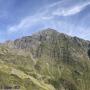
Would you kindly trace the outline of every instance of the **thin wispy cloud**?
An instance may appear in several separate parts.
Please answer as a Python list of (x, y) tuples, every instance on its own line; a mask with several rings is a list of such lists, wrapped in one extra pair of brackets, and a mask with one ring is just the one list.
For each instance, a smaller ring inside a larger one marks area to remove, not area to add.
[(29, 16), (27, 17), (20, 21), (21, 22), (17, 24), (12, 26), (8, 27), (8, 31), (7, 29), (8, 33), (18, 32), (16, 31), (18, 31), (26, 29), (29, 27), (30, 27), (40, 20), (39, 16), (37, 19), (35, 16)]
[(68, 8), (69, 7), (65, 8), (58, 8), (55, 12), (54, 10), (53, 15), (64, 16), (68, 16), (76, 14), (83, 10), (87, 5), (90, 5), (90, 2), (89, 2), (82, 4), (73, 6)]
[[(9, 33), (12, 33), (17, 31), (22, 30), (29, 28), (34, 25), (43, 20), (50, 20), (54, 18), (56, 16), (54, 15), (61, 16), (66, 16), (73, 15), (80, 12), (82, 9), (85, 9), (83, 8), (90, 4), (89, 2), (83, 4), (77, 5), (70, 7), (65, 7), (67, 8), (61, 7), (57, 7), (56, 9), (57, 4), (59, 6), (65, 2), (63, 1), (58, 1), (60, 2), (56, 2), (47, 6), (46, 5), (46, 10), (45, 7), (41, 10), (42, 11), (37, 13), (33, 16), (29, 16), (20, 21), (21, 22), (17, 24), (9, 27), (8, 30)], [(53, 11), (52, 8), (55, 8)], [(42, 10), (45, 9), (44, 11)]]

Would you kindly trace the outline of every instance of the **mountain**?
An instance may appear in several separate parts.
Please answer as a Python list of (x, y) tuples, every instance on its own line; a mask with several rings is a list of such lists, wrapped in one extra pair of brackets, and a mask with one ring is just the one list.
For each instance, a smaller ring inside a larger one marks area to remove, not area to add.
[(88, 41), (81, 39), (77, 37), (72, 37), (67, 35), (63, 33), (60, 33), (53, 29), (48, 28), (48, 29), (43, 30), (32, 35), (33, 36), (28, 36), (17, 39), (14, 41), (8, 41), (2, 44), (0, 44), (0, 87), (6, 89), (8, 88), (26, 90), (89, 90), (90, 88), (90, 41)]

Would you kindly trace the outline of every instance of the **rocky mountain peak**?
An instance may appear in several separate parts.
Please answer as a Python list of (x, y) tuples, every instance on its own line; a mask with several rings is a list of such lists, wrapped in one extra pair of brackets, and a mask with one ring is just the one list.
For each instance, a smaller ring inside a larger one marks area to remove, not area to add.
[(53, 29), (49, 28), (48, 28), (46, 29), (45, 29), (33, 34), (32, 36), (33, 38), (36, 37), (41, 37), (39, 36), (45, 37), (50, 36), (54, 34), (59, 34), (59, 32)]
[[(5, 82), (2, 83), (1, 81), (1, 84), (6, 83), (3, 85), (8, 85), (9, 81), (14, 80), (15, 84), (16, 85), (16, 80), (21, 82), (19, 83), (18, 84), (22, 85), (27, 84), (23, 87), (27, 88), (25, 90), (68, 90), (81, 90), (81, 89), (85, 90), (90, 90), (90, 47), (90, 42), (79, 38), (77, 37), (72, 37), (67, 35), (63, 33), (59, 33), (59, 32), (53, 29), (48, 28), (48, 29), (43, 30), (34, 34), (31, 36), (26, 36), (19, 39), (17, 39), (14, 41), (8, 41), (2, 45), (2, 43), (0, 47), (0, 70), (1, 80)], [(79, 80), (84, 80), (82, 81), (86, 83), (82, 83), (81, 84)], [(7, 77), (6, 78), (6, 73), (9, 77), (9, 74), (11, 78)], [(84, 85), (84, 89), (80, 86), (83, 86), (83, 84), (85, 84)], [(12, 78), (12, 76), (15, 76), (15, 78)], [(48, 89), (48, 86), (50, 86), (50, 89)], [(35, 87), (35, 89), (33, 88), (31, 87)], [(54, 88), (56, 89), (52, 89), (52, 87)], [(20, 84), (20, 83), (22, 82), (22, 84)], [(31, 86), (30, 87), (30, 88), (27, 87)], [(39, 89), (36, 88), (41, 88)], [(25, 81), (24, 79), (25, 77)], [(43, 85), (42, 83), (43, 81)], [(86, 85), (86, 89), (85, 87)]]

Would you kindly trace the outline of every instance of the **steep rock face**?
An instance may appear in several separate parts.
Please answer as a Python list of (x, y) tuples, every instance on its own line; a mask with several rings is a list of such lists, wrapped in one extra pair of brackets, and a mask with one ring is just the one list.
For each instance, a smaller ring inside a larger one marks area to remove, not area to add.
[(41, 31), (32, 35), (33, 36), (27, 36), (20, 39), (18, 39), (13, 42), (9, 42), (9, 46), (10, 48), (13, 47), (13, 49), (22, 50), (24, 50), (21, 52), (29, 52), (31, 53), (33, 58), (35, 59), (39, 59), (43, 57), (48, 57), (49, 60), (53, 60), (57, 62), (62, 62), (69, 65), (79, 68), (78, 67), (83, 70), (83, 68), (85, 68), (87, 67), (83, 64), (80, 63), (82, 62), (84, 63), (90, 61), (89, 51), (90, 47), (90, 42), (88, 41), (86, 41), (77, 37), (72, 37), (62, 33), (57, 32), (56, 30), (51, 29), (47, 29), (42, 31)]
[[(68, 53), (68, 52), (72, 54), (75, 55), (73, 54), (78, 54), (78, 53), (82, 55), (82, 57), (84, 57), (88, 58), (88, 52), (90, 48), (90, 42), (88, 41), (86, 41), (77, 37), (71, 37), (65, 34), (57, 32), (56, 30), (51, 29), (48, 29), (41, 31), (32, 35), (33, 36), (27, 36), (20, 39), (18, 39), (13, 42), (7, 42), (7, 45), (11, 48), (18, 49), (22, 49), (26, 51), (30, 51), (35, 57), (39, 56), (37, 55), (38, 53), (40, 57), (41, 53), (42, 55), (45, 54), (53, 56), (59, 57), (60, 55), (60, 54), (64, 53)], [(62, 52), (66, 50), (67, 52)], [(78, 55), (76, 55), (77, 58)]]

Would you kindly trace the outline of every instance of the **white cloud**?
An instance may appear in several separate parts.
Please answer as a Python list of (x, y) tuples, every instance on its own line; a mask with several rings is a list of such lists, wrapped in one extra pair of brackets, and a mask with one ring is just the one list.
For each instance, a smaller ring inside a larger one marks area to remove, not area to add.
[(16, 31), (20, 30), (23, 30), (30, 27), (36, 23), (36, 22), (40, 21), (40, 16), (35, 17), (37, 16), (29, 16), (20, 21), (20, 23), (9, 27), (8, 29), (8, 33), (18, 32)]
[(36, 24), (42, 21), (44, 21), (49, 20), (53, 18), (53, 16), (45, 16), (44, 13), (43, 11), (41, 14), (37, 14), (33, 16), (29, 16), (20, 21), (21, 22), (17, 24), (12, 26), (8, 27), (8, 31), (7, 29), (8, 33), (11, 33), (16, 32), (20, 30), (26, 30), (26, 29), (31, 27)]
[(43, 20), (49, 20), (55, 18), (52, 16), (44, 16), (40, 18)]
[(48, 20), (54, 20), (52, 19), (56, 16), (54, 15), (61, 16), (67, 16), (76, 14), (83, 10), (86, 6), (90, 4), (90, 2), (85, 3), (76, 5), (75, 6), (67, 7), (61, 7), (62, 4), (65, 3), (65, 0), (57, 2), (56, 2), (47, 6), (45, 7), (47, 8), (42, 8), (42, 10), (39, 10), (41, 11), (32, 16), (28, 16), (22, 20), (17, 24), (9, 27), (7, 31), (8, 31), (8, 33), (18, 32), (20, 30), (27, 30), (27, 28), (29, 28), (33, 26), (34, 25), (38, 24), (40, 22)]
[(90, 2), (89, 2), (82, 4), (73, 6), (68, 8), (69, 7), (65, 8), (59, 8), (55, 11), (51, 13), (54, 15), (61, 16), (67, 16), (76, 14), (83, 10), (86, 6), (90, 4)]
[[(20, 30), (27, 30), (25, 29), (29, 28), (34, 25), (38, 22), (43, 21), (41, 20), (45, 21), (43, 20), (49, 20), (53, 18), (53, 15), (49, 16), (51, 15), (48, 15), (48, 11), (51, 10), (49, 9), (55, 6), (60, 3), (62, 2), (60, 1), (58, 2), (56, 2), (47, 6), (42, 9), (39, 10), (39, 12), (32, 16), (28, 16), (22, 20), (17, 24), (12, 26), (10, 26), (7, 28), (7, 32), (10, 34), (11, 33), (18, 32)], [(43, 10), (44, 9), (46, 10)]]

